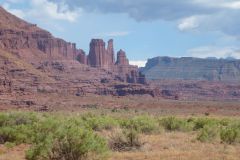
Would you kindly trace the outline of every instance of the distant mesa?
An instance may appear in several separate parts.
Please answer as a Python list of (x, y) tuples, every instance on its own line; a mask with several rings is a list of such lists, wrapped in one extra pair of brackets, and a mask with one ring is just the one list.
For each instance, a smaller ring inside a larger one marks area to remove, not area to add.
[(181, 57), (183, 58), (161, 57), (157, 57), (155, 58), (149, 59), (145, 67), (141, 68), (142, 72), (145, 74), (147, 79), (156, 80), (160, 79), (169, 80), (196, 80), (209, 81), (230, 82), (235, 82), (240, 83), (240, 60), (229, 58), (225, 59), (207, 58), (205, 59), (201, 58)]

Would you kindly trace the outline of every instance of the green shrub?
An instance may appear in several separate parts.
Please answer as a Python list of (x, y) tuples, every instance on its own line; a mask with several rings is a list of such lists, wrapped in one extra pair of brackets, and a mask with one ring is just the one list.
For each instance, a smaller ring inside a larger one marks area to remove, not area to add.
[(223, 129), (222, 128), (220, 135), (222, 142), (228, 143), (229, 144), (236, 143), (236, 142), (240, 143), (240, 128), (232, 127), (228, 127)]
[(217, 139), (218, 137), (219, 139), (219, 127), (216, 125), (204, 125), (204, 126), (200, 131), (199, 135), (198, 135), (197, 139), (202, 142), (211, 142)]
[(152, 117), (148, 116), (139, 116), (135, 117), (131, 119), (123, 120), (120, 122), (122, 127), (125, 128), (130, 129), (143, 133), (148, 134), (156, 132), (158, 129), (158, 124), (156, 120)]
[(32, 113), (27, 113), (18, 112), (14, 113), (0, 113), (0, 127), (3, 126), (10, 126), (21, 125), (32, 124), (37, 121), (37, 119), (36, 115)]
[(33, 131), (30, 126), (26, 125), (18, 125), (20, 126), (5, 127), (1, 127), (0, 130), (0, 144), (5, 144), (3, 143), (9, 142), (18, 144), (25, 143), (31, 143), (32, 138), (33, 134)]
[(78, 126), (68, 121), (64, 124), (58, 124), (58, 127), (54, 130), (48, 130), (50, 128), (46, 127), (46, 129), (50, 132), (41, 132), (37, 134), (37, 137), (33, 146), (27, 153), (27, 160), (53, 160), (57, 159), (72, 160), (95, 159), (101, 159), (105, 158), (107, 151), (107, 146), (105, 140), (101, 138), (95, 134), (91, 130), (87, 129), (82, 126)]
[(160, 125), (163, 126), (166, 130), (171, 131), (191, 131), (193, 127), (193, 124), (192, 123), (187, 121), (188, 120), (181, 119), (174, 117), (167, 117), (169, 118), (164, 118), (159, 120)]
[(194, 122), (194, 128), (192, 129), (197, 130), (202, 129), (206, 126), (214, 125), (218, 125), (219, 123), (217, 120), (208, 118), (197, 118), (199, 119), (195, 119)]
[(99, 116), (91, 114), (87, 114), (82, 116), (82, 120), (84, 121), (85, 126), (92, 129), (96, 131), (100, 131), (106, 129), (104, 130), (109, 130), (113, 129), (113, 128), (118, 126), (118, 122), (113, 118), (109, 116), (103, 116), (105, 115)]

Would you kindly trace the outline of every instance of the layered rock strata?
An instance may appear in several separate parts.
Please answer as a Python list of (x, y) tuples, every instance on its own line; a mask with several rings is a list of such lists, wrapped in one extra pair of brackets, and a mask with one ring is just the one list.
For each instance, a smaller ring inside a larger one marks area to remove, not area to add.
[(185, 57), (181, 58), (163, 57), (158, 57), (149, 59), (146, 65), (142, 70), (148, 79), (159, 80), (157, 79), (168, 80), (192, 80), (216, 82), (216, 81), (220, 82), (224, 82), (239, 83), (240, 81), (240, 60), (234, 59), (224, 59), (208, 58), (204, 59), (200, 58)]

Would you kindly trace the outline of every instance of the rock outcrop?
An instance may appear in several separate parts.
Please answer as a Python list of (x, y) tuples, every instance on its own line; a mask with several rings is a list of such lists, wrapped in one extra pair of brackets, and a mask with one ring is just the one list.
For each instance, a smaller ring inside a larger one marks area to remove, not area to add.
[(77, 51), (76, 49), (76, 60), (80, 62), (82, 64), (88, 65), (87, 64), (87, 57), (85, 53), (82, 49), (78, 49)]
[(223, 82), (240, 83), (240, 60), (232, 59), (217, 59), (209, 58), (205, 59), (197, 58), (185, 57), (181, 58), (161, 57), (157, 57), (152, 59), (149, 59), (145, 67), (141, 69), (148, 79), (159, 80), (157, 79), (174, 80), (193, 80), (210, 81), (214, 82), (215, 81)]
[(122, 50), (120, 50), (117, 54), (117, 58), (116, 65), (123, 66), (128, 66), (129, 65), (129, 61), (126, 56), (126, 53)]
[(104, 68), (107, 67), (106, 59), (107, 59), (106, 55), (105, 42), (103, 40), (99, 39), (92, 39), (90, 43), (90, 49), (88, 57), (88, 64), (92, 67), (100, 68)]
[(49, 33), (44, 31), (28, 32), (30, 31), (19, 31), (8, 29), (2, 29), (1, 27), (0, 32), (0, 47), (6, 50), (10, 50), (14, 52), (21, 52), (21, 50), (27, 49), (38, 50), (46, 54), (46, 57), (54, 58), (55, 57), (63, 57), (71, 60), (75, 59), (76, 51), (76, 45), (73, 43), (68, 43), (61, 39), (55, 38)]
[[(76, 45), (54, 37), (49, 32), (37, 27), (37, 26), (24, 21), (7, 12), (2, 8), (0, 6), (0, 74), (2, 78), (0, 78), (0, 91), (1, 97), (6, 96), (6, 99), (11, 101), (10, 98), (23, 97), (38, 99), (39, 95), (48, 96), (49, 94), (64, 95), (72, 95), (81, 96), (93, 94), (104, 95), (121, 96), (122, 89), (124, 91), (124, 95), (143, 95), (147, 94), (153, 96), (158, 96), (152, 92), (152, 88), (147, 85), (138, 84), (141, 83), (145, 84), (145, 82), (140, 80), (140, 74), (137, 67), (129, 65), (129, 63), (124, 62), (127, 61), (126, 54), (122, 60), (119, 56), (117, 60), (122, 62), (116, 64), (115, 60), (113, 40), (109, 40), (106, 48), (104, 40), (98, 39), (93, 39), (90, 44), (90, 48), (89, 55), (86, 55), (84, 51), (76, 48)], [(123, 88), (115, 87), (119, 85), (125, 86)], [(16, 104), (25, 104), (25, 99), (22, 103), (13, 103)]]
[(107, 52), (107, 57), (108, 65), (110, 66), (114, 65), (115, 61), (114, 47), (113, 43), (113, 39), (111, 39), (108, 41)]
[(105, 43), (102, 39), (92, 39), (90, 43), (90, 49), (88, 57), (88, 63), (91, 67), (102, 68), (108, 69), (112, 67), (113, 66), (115, 62), (114, 51), (113, 45), (113, 41), (111, 38), (108, 42), (108, 45), (106, 50)]
[[(115, 63), (114, 47), (112, 38), (108, 41), (108, 45), (106, 49), (105, 42), (101, 39), (92, 39), (90, 43), (90, 49), (89, 54), (87, 57), (87, 64), (92, 67), (97, 68), (104, 69), (116, 75), (117, 79), (118, 79), (124, 82), (146, 84), (146, 81), (145, 76), (138, 71), (138, 67), (129, 64), (129, 60), (127, 59), (126, 54), (123, 50), (118, 51), (117, 55), (117, 59)], [(77, 53), (77, 59), (80, 63), (85, 64), (85, 54), (82, 50), (80, 54), (80, 52)]]
[(76, 47), (75, 43), (70, 43), (58, 38), (53, 37), (50, 33), (44, 30), (37, 27), (37, 25), (31, 24), (24, 21), (12, 15), (7, 12), (1, 7), (0, 8), (0, 20), (1, 18), (0, 27), (0, 48), (20, 54), (24, 54), (25, 53), (21, 50), (27, 50), (31, 49), (32, 51), (36, 50), (40, 51), (45, 54), (44, 56), (48, 58), (61, 58), (61, 57), (72, 60), (75, 59), (76, 51)]

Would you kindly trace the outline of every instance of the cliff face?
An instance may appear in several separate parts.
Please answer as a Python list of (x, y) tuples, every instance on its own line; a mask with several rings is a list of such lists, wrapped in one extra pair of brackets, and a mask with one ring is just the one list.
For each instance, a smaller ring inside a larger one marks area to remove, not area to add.
[(72, 61), (75, 57), (76, 51), (76, 45), (72, 43), (65, 42), (64, 40), (55, 38), (49, 33), (44, 31), (29, 32), (21, 31), (9, 30), (1, 29), (0, 32), (0, 47), (6, 50), (18, 51), (22, 49), (34, 49), (39, 50), (46, 54), (49, 57), (53, 57), (62, 56), (68, 59), (72, 59)]
[(149, 59), (146, 65), (141, 71), (146, 75), (147, 79), (152, 79), (154, 80), (159, 79), (182, 80), (205, 80), (210, 81), (233, 82), (240, 82), (240, 60), (217, 59), (205, 59), (185, 57), (183, 58), (158, 57), (157, 57), (152, 59)]
[(10, 14), (0, 7), (0, 48), (16, 53), (21, 54), (21, 50), (28, 50), (30, 49), (34, 51), (35, 50), (39, 51), (43, 53), (45, 57), (50, 58), (48, 57), (55, 58), (62, 58), (71, 60), (75, 59), (76, 53), (76, 46), (74, 43), (70, 43), (58, 38), (53, 37), (50, 33), (44, 30), (37, 27), (37, 25), (31, 24), (24, 21)]

